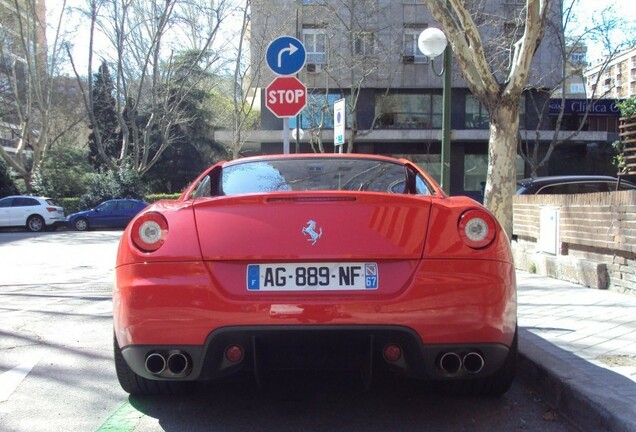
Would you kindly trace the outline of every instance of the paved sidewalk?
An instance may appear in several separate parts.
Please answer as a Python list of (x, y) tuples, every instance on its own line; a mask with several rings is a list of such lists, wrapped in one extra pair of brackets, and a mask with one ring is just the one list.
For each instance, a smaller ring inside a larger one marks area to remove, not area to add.
[(636, 296), (588, 288), (556, 279), (538, 276), (517, 271), (520, 337), (520, 353), (519, 374), (540, 389), (543, 397), (584, 431), (636, 431)]

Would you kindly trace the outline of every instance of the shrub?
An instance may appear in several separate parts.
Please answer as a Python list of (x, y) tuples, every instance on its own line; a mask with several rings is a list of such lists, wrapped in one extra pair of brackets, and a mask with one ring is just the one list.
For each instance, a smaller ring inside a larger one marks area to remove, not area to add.
[(182, 194), (178, 193), (174, 193), (176, 194), (151, 194), (147, 195), (144, 197), (144, 201), (151, 203), (161, 200), (166, 199), (177, 199)]
[(136, 171), (131, 168), (129, 164), (124, 164), (116, 171), (112, 170), (93, 174), (89, 177), (87, 191), (80, 199), (80, 206), (85, 209), (93, 207), (106, 200), (116, 198), (130, 198), (143, 199), (147, 189), (140, 176)]
[(80, 198), (60, 198), (58, 200), (64, 209), (66, 214), (66, 215), (80, 211), (85, 210), (87, 208), (82, 208), (80, 202)]
[(61, 143), (52, 147), (47, 157), (38, 168), (33, 177), (32, 184), (34, 192), (40, 195), (56, 198), (79, 196), (86, 188), (86, 181), (92, 170), (86, 159), (86, 151), (65, 143)]
[(636, 97), (632, 97), (619, 102), (618, 101), (616, 105), (620, 108), (622, 117), (631, 117), (636, 115)]

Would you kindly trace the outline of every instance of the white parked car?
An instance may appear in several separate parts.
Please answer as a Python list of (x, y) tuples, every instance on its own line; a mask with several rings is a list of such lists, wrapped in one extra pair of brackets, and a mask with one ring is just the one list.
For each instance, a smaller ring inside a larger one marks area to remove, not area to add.
[(63, 207), (59, 205), (56, 201), (50, 198), (33, 196), (11, 196), (0, 199), (0, 227), (16, 227), (25, 226), (29, 231), (38, 232), (47, 229), (55, 229), (60, 225), (65, 225), (65, 216)]

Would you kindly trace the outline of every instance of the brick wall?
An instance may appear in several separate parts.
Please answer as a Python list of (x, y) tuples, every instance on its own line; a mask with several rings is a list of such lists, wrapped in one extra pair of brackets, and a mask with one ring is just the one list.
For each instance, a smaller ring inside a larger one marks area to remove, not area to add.
[[(517, 268), (579, 283), (596, 288), (606, 288), (621, 292), (636, 294), (636, 191), (570, 195), (525, 195), (515, 196), (513, 202), (513, 251)], [(546, 243), (551, 244), (551, 232), (556, 241), (555, 253), (547, 253)], [(546, 214), (556, 214), (556, 235), (551, 226)], [(541, 218), (543, 208), (545, 219)]]

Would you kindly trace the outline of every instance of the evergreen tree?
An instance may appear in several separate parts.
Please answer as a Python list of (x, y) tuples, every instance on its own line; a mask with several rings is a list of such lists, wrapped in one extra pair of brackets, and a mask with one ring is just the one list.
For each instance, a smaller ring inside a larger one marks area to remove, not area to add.
[[(106, 62), (103, 61), (96, 74), (94, 74), (94, 86), (93, 90), (94, 110), (95, 118), (102, 135), (102, 141), (106, 155), (111, 158), (115, 159), (119, 156), (120, 142), (120, 135), (118, 124), (116, 109), (116, 102), (114, 96), (114, 83)], [(93, 131), (89, 136), (89, 161), (94, 168), (99, 169), (106, 166), (105, 162), (101, 158), (98, 151), (94, 133)]]
[(173, 193), (182, 191), (198, 174), (215, 160), (227, 157), (223, 146), (212, 139), (214, 128), (212, 124), (216, 116), (213, 110), (213, 101), (208, 87), (214, 87), (213, 81), (219, 78), (201, 69), (199, 63), (201, 59), (201, 53), (197, 51), (187, 51), (178, 54), (175, 58), (172, 68), (174, 79), (172, 86), (165, 89), (170, 96), (171, 103), (175, 104), (180, 96), (177, 90), (181, 85), (190, 88), (187, 98), (180, 99), (178, 104), (182, 117), (188, 120), (175, 125), (171, 127), (172, 145), (163, 152), (159, 161), (145, 176), (153, 192)]
[(0, 157), (0, 198), (7, 196), (18, 194), (18, 189), (15, 184), (9, 173), (8, 167), (4, 161)]

